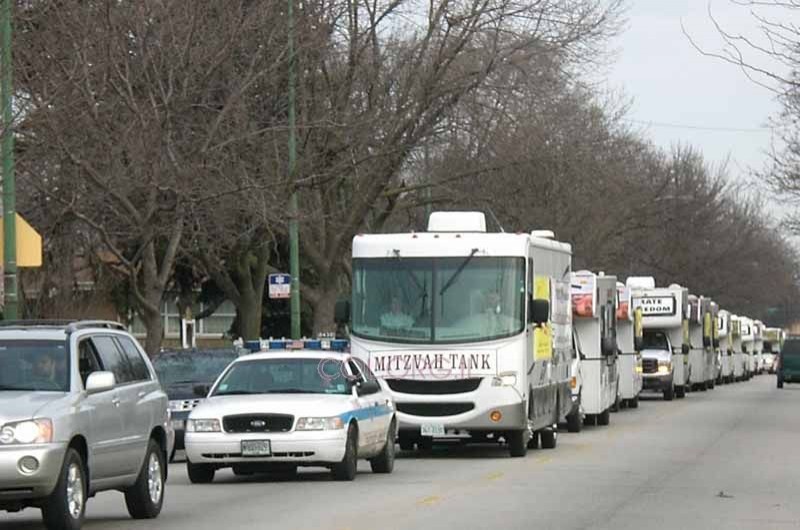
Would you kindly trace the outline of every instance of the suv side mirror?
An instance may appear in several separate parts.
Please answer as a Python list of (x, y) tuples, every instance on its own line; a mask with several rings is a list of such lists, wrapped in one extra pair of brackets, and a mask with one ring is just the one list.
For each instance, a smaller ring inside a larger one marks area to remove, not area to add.
[(358, 396), (374, 394), (381, 390), (380, 384), (375, 381), (359, 381), (355, 386)]
[(531, 299), (529, 303), (529, 309), (530, 321), (537, 325), (545, 324), (549, 319), (549, 301), (542, 299)]
[(683, 345), (682, 343), (681, 353), (685, 355), (689, 354), (690, 350), (689, 345), (684, 343)]
[(197, 384), (193, 386), (193, 393), (198, 397), (204, 398), (207, 397), (212, 385), (210, 384)]
[(90, 374), (87, 379), (85, 387), (87, 393), (91, 395), (111, 390), (115, 387), (116, 383), (115, 377), (113, 373), (108, 371), (97, 371)]
[(351, 309), (350, 300), (345, 299), (341, 299), (336, 302), (334, 310), (334, 323), (341, 325), (348, 324), (350, 319), (350, 315)]

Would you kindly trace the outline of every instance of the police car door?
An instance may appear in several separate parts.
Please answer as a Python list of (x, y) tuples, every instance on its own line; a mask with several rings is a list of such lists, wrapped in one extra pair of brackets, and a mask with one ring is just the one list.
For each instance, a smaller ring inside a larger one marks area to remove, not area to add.
[[(357, 395), (358, 410), (354, 412), (359, 424), (359, 449), (368, 452), (373, 451), (376, 445), (376, 439), (379, 435), (378, 426), (378, 421), (375, 413), (379, 405), (379, 393), (373, 392), (367, 389), (357, 389)], [(348, 367), (356, 384), (357, 383), (367, 382), (367, 378), (360, 368), (357, 362), (351, 358), (348, 362)]]

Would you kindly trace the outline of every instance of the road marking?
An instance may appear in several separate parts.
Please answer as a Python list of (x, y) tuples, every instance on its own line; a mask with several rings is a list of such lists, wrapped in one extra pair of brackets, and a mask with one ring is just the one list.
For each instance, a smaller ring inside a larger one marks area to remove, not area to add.
[(502, 472), (495, 472), (490, 474), (485, 477), (487, 481), (494, 481), (504, 477), (504, 473)]
[(435, 496), (429, 496), (424, 498), (417, 502), (418, 505), (424, 505), (429, 506), (434, 505), (440, 502), (442, 497), (438, 496), (434, 495)]
[(535, 462), (544, 464), (549, 462), (552, 461), (552, 457), (546, 456), (542, 456), (535, 458)]

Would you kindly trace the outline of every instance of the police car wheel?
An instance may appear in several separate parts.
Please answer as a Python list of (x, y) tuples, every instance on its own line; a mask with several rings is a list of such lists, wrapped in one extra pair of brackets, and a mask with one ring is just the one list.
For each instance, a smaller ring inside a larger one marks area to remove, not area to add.
[(358, 428), (351, 424), (348, 429), (348, 433), (345, 445), (345, 454), (341, 462), (333, 465), (332, 470), (333, 478), (338, 481), (351, 481), (355, 478), (357, 470), (357, 450)]
[(371, 459), (370, 463), (373, 473), (392, 473), (394, 465), (395, 455), (395, 444), (393, 438), (393, 434), (396, 430), (394, 420), (390, 424), (385, 445), (379, 455)]

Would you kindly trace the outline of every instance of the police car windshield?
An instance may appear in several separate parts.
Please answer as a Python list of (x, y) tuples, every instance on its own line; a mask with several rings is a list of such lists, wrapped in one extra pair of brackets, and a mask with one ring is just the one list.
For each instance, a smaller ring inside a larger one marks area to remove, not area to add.
[(0, 342), (0, 390), (7, 391), (46, 391), (65, 392), (69, 390), (68, 368), (68, 357), (65, 341), (47, 340), (5, 340)]
[(350, 394), (349, 377), (341, 361), (334, 359), (301, 359), (275, 358), (243, 361), (233, 364), (225, 373), (211, 396), (263, 394)]
[(468, 256), (431, 258), (361, 258), (353, 260), (354, 280), (352, 307), (352, 331), (355, 335), (391, 342), (422, 343), (446, 343), (487, 341), (520, 333), (524, 330), (525, 262), (522, 257), (493, 257), (477, 256), (474, 252)]

